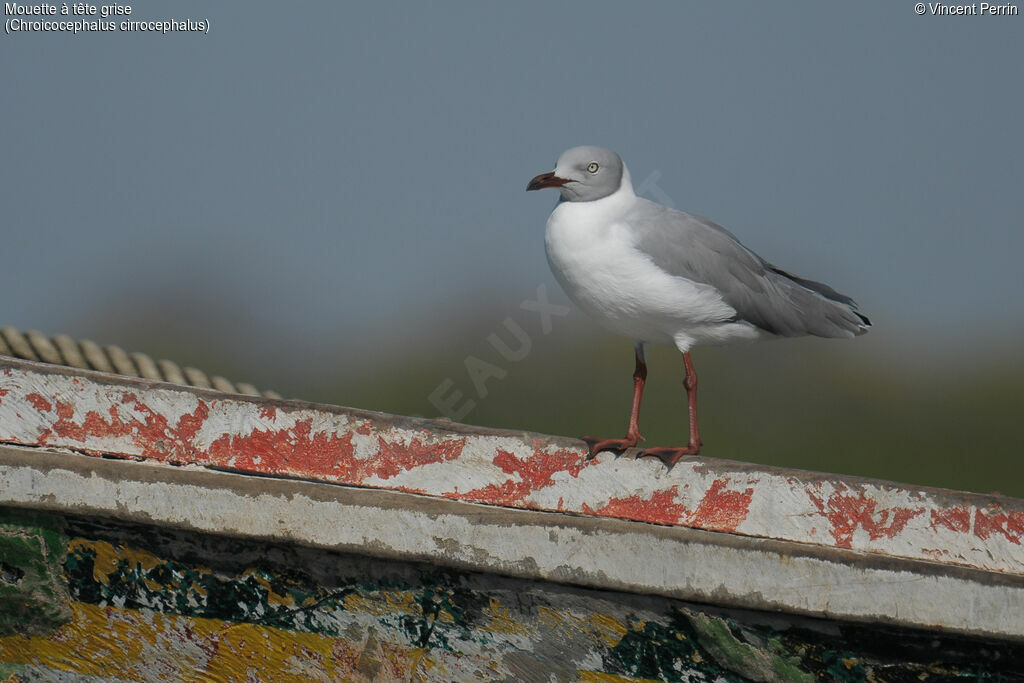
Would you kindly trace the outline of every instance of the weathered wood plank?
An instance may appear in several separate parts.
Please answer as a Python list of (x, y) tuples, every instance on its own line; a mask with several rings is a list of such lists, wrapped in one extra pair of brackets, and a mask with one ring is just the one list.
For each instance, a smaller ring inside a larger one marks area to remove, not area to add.
[(762, 467), (698, 457), (685, 459), (668, 472), (658, 460), (604, 455), (588, 463), (581, 441), (528, 433), (493, 430), (292, 401), (261, 400), (0, 358), (0, 442), (71, 449), (78, 452), (317, 480), (510, 507), (610, 517), (909, 558), (1024, 575), (1024, 501), (841, 476)]
[(68, 516), (55, 518), (67, 536), (65, 567), (74, 618), (50, 636), (0, 636), (0, 666), (29, 680), (73, 674), (137, 680), (247, 680), (594, 681), (653, 680), (676, 681), (886, 681), (1011, 680), (1024, 674), (1022, 645), (948, 638), (934, 633), (829, 623), (795, 617), (715, 608), (674, 600), (610, 591), (599, 591), (441, 568), (424, 564), (375, 560), (327, 551)]
[(246, 476), (197, 468), (178, 468), (8, 446), (0, 448), (0, 503), (27, 508), (109, 518), (236, 537), (274, 541), (539, 580), (841, 620), (933, 629), (979, 636), (1024, 639), (1024, 577), (846, 550), (610, 519), (501, 508), (388, 491)]
[(494, 430), (290, 401), (258, 399), (0, 358), (0, 507), (0, 678), (177, 680), (201, 677), (229, 680), (664, 680), (668, 681), (823, 680), (1017, 680), (1024, 676), (1024, 501), (693, 457), (667, 471), (658, 461), (606, 455), (588, 462), (581, 441), (542, 435)]

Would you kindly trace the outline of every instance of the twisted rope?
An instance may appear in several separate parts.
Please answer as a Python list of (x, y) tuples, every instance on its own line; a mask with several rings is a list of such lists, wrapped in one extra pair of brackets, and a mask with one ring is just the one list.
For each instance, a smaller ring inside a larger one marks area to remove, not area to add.
[(76, 342), (65, 334), (49, 338), (36, 330), (23, 333), (10, 326), (0, 328), (0, 355), (6, 355), (28, 360), (167, 382), (181, 385), (215, 389), (224, 392), (278, 399), (280, 395), (272, 391), (260, 391), (249, 383), (234, 383), (220, 376), (208, 377), (203, 371), (190, 367), (182, 368), (170, 360), (155, 361), (144, 353), (128, 353), (116, 346), (101, 347), (94, 342), (87, 340)]

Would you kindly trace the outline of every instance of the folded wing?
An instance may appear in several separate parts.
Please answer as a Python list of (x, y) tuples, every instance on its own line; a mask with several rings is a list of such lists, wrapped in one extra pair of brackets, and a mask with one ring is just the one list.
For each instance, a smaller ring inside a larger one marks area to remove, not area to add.
[(735, 319), (745, 321), (773, 334), (784, 336), (850, 337), (865, 333), (870, 326), (868, 318), (860, 313), (854, 301), (825, 284), (795, 276), (767, 262), (741, 244), (737, 238), (724, 228), (702, 217), (675, 210), (641, 199), (626, 218), (633, 230), (637, 247), (659, 267), (670, 274), (713, 286), (736, 312)]

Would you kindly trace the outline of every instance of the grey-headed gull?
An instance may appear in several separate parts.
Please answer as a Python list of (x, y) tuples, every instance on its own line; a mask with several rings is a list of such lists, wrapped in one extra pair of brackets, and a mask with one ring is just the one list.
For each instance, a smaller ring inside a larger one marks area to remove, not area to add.
[(624, 451), (640, 441), (639, 412), (647, 372), (645, 344), (672, 345), (682, 353), (689, 413), (689, 441), (686, 447), (653, 447), (639, 453), (660, 457), (670, 468), (683, 456), (698, 454), (702, 444), (697, 426), (696, 399), (697, 377), (689, 352), (697, 345), (715, 345), (777, 337), (814, 336), (845, 339), (866, 333), (871, 324), (852, 299), (824, 284), (798, 277), (772, 265), (742, 245), (734, 235), (708, 219), (669, 208), (636, 195), (626, 166), (615, 152), (594, 145), (571, 148), (560, 156), (554, 170), (534, 177), (526, 190), (557, 187), (562, 197), (546, 222), (546, 252), (552, 272), (572, 301), (606, 328), (633, 340), (635, 351), (634, 394), (626, 436), (622, 439), (586, 437), (590, 459), (603, 450)]

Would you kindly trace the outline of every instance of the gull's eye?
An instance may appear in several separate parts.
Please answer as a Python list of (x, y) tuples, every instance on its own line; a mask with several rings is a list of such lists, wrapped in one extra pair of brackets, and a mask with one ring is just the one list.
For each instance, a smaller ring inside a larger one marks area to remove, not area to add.
[(587, 171), (592, 174), (596, 173), (597, 172), (599, 168), (599, 164), (595, 162), (591, 162), (587, 167)]

